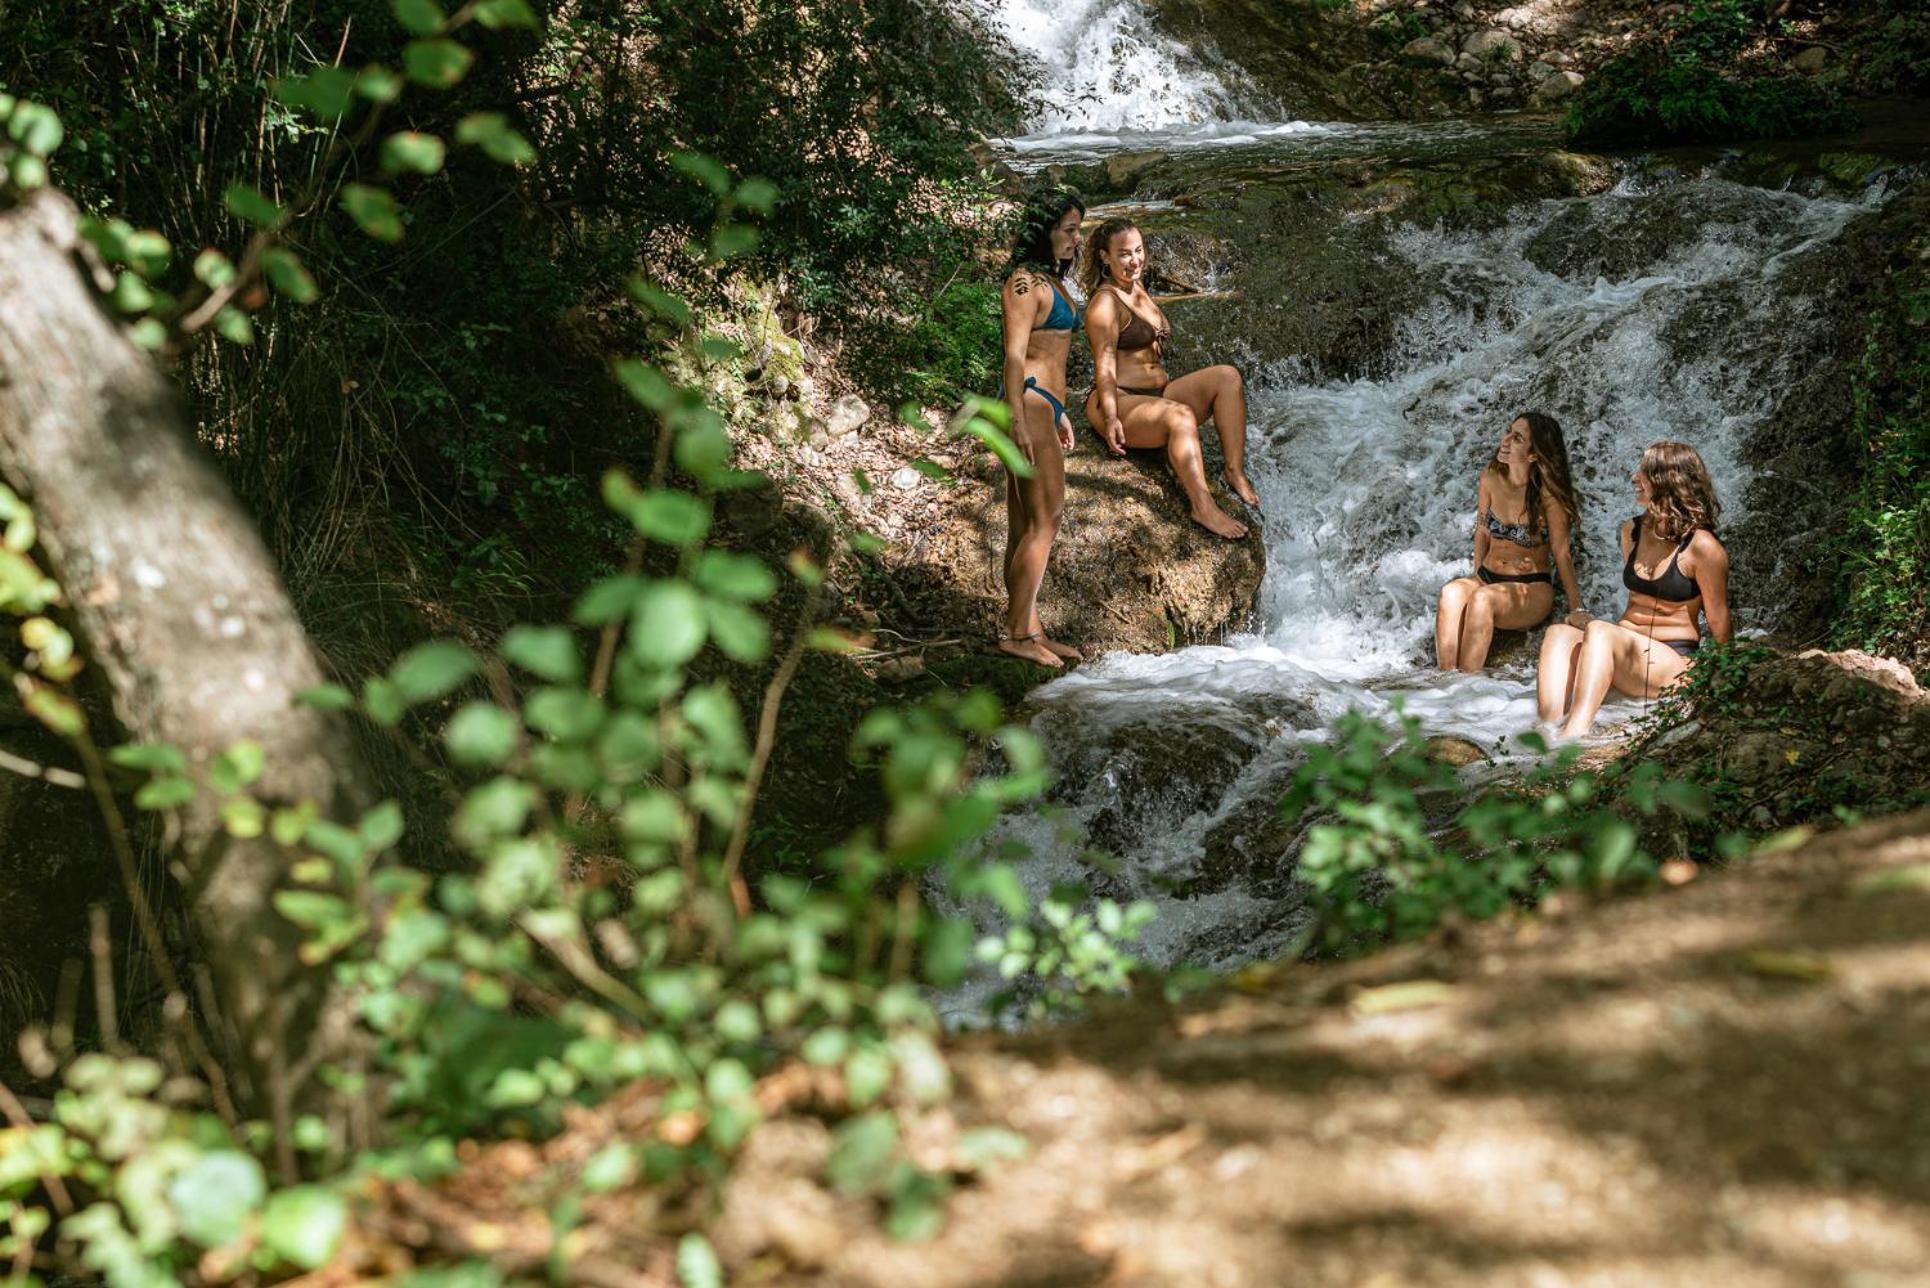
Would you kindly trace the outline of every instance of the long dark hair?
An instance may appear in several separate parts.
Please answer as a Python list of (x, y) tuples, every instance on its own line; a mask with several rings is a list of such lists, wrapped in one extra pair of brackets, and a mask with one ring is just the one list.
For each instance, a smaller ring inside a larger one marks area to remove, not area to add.
[(1129, 219), (1115, 217), (1103, 221), (1087, 240), (1085, 257), (1080, 276), (1080, 284), (1088, 299), (1092, 297), (1107, 274), (1106, 257), (1110, 254), (1112, 241), (1124, 232), (1137, 230), (1137, 225)]
[(1693, 447), (1680, 441), (1662, 440), (1651, 444), (1644, 452), (1640, 468), (1646, 480), (1649, 495), (1648, 514), (1652, 521), (1651, 530), (1662, 539), (1678, 543), (1700, 529), (1714, 530), (1721, 511), (1706, 465)]
[(1072, 267), (1071, 262), (1059, 260), (1052, 251), (1052, 230), (1069, 211), (1076, 210), (1083, 220), (1086, 210), (1083, 198), (1073, 189), (1063, 186), (1046, 188), (1035, 193), (1025, 204), (1015, 236), (1012, 253), (1005, 270), (1006, 276), (1022, 268), (1048, 273), (1055, 277), (1061, 276)]
[[(1522, 420), (1528, 427), (1529, 446), (1532, 456), (1525, 496), (1530, 531), (1539, 533), (1546, 527), (1543, 511), (1544, 496), (1558, 507), (1566, 518), (1572, 535), (1579, 527), (1578, 505), (1565, 439), (1559, 423), (1551, 416), (1538, 411), (1520, 413), (1509, 424)], [(1497, 451), (1487, 467), (1498, 472), (1505, 472)]]

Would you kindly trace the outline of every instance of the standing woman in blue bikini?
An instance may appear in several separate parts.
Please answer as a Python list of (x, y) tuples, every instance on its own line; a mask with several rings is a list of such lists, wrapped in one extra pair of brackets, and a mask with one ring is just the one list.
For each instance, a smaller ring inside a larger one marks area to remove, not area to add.
[(1074, 446), (1074, 431), (1066, 412), (1068, 355), (1082, 314), (1063, 278), (1076, 258), (1085, 205), (1074, 193), (1059, 187), (1036, 196), (1025, 210), (1003, 291), (1003, 377), (1000, 394), (1011, 411), (1012, 438), (1033, 469), (1029, 478), (1007, 473), (1008, 542), (1003, 572), (1009, 601), (998, 649), (1055, 670), (1080, 657), (1078, 650), (1047, 637), (1038, 612), (1037, 599), (1064, 508), (1065, 480), (1064, 454)]
[(1584, 630), (1568, 625), (1551, 626), (1544, 636), (1538, 671), (1538, 707), (1542, 721), (1564, 720), (1562, 736), (1586, 736), (1611, 687), (1634, 698), (1653, 698), (1682, 678), (1699, 643), (1698, 615), (1706, 619), (1710, 635), (1724, 644), (1731, 638), (1732, 626), (1727, 591), (1729, 555), (1713, 529), (1721, 511), (1707, 469), (1696, 451), (1685, 443), (1663, 440), (1649, 446), (1633, 476), (1636, 498), (1645, 512), (1622, 524), (1620, 536), (1629, 604), (1618, 622), (1589, 620)]

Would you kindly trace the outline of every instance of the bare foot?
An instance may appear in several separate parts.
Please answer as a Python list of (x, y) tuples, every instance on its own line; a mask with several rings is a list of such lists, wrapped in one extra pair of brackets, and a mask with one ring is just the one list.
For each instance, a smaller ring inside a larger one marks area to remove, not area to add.
[(1076, 647), (1042, 636), (1041, 641), (1046, 648), (1062, 660), (1074, 662), (1084, 661), (1084, 654)]
[(1233, 518), (1215, 504), (1209, 501), (1206, 506), (1193, 508), (1191, 516), (1193, 520), (1217, 535), (1230, 540), (1244, 539), (1248, 534), (1248, 527)]
[(996, 645), (999, 651), (1050, 669), (1063, 669), (1063, 665), (1058, 656), (1041, 642), (1041, 634), (1018, 636), (1000, 636)]
[(1243, 472), (1239, 473), (1228, 472), (1224, 476), (1229, 487), (1239, 499), (1249, 506), (1259, 509), (1258, 493)]

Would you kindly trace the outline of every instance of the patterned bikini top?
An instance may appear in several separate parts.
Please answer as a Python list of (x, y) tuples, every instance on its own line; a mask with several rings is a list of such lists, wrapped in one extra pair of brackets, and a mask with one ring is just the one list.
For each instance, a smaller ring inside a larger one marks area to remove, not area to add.
[(1541, 537), (1533, 531), (1528, 523), (1510, 524), (1500, 522), (1489, 507), (1484, 513), (1486, 527), (1492, 537), (1528, 548), (1534, 548), (1544, 543)]

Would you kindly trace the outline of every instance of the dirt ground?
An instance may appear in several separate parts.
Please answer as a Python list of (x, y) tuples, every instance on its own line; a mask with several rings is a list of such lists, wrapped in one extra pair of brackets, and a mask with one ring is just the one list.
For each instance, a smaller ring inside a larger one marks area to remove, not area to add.
[[(1648, 895), (1475, 928), (1350, 964), (1252, 969), (1221, 995), (1169, 1008), (1139, 999), (1081, 1025), (1027, 1038), (975, 1038), (960, 1055), (959, 1125), (1005, 1121), (1031, 1137), (1034, 1153), (956, 1198), (947, 1230), (930, 1244), (892, 1244), (828, 1202), (778, 1230), (776, 1187), (799, 1184), (824, 1145), (790, 1132), (754, 1144), (719, 1234), (745, 1281), (850, 1285), (1214, 1285), (1854, 1285), (1861, 1288), (1930, 1284), (1930, 811), (1837, 833)], [(825, 1257), (809, 1276), (796, 1263)]]

